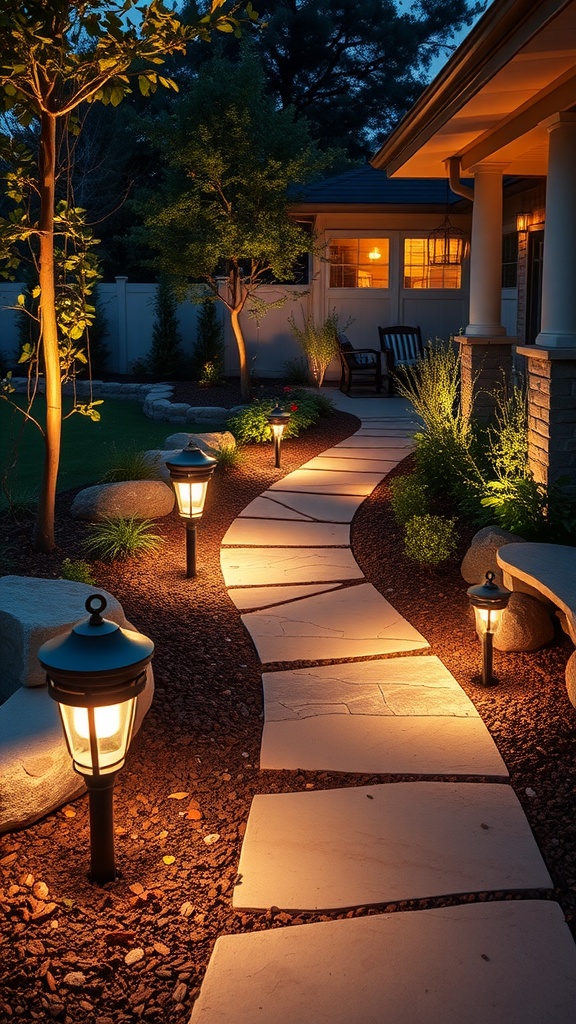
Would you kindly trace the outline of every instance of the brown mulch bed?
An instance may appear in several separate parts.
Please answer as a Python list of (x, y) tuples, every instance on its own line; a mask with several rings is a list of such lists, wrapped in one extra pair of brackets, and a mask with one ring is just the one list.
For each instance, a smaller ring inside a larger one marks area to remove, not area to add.
[[(199, 533), (199, 576), (193, 581), (184, 578), (184, 530), (175, 512), (158, 525), (167, 540), (160, 555), (114, 565), (94, 564), (97, 583), (117, 596), (134, 625), (155, 640), (155, 700), (115, 786), (116, 854), (123, 878), (100, 889), (86, 881), (89, 852), (88, 802), (85, 796), (27, 829), (0, 839), (0, 958), (0, 1021), (60, 1021), (66, 1024), (132, 1024), (138, 1020), (176, 1024), (187, 1022), (217, 936), (319, 920), (436, 906), (481, 899), (538, 897), (558, 899), (572, 928), (576, 921), (576, 711), (567, 699), (563, 670), (574, 645), (559, 631), (554, 645), (530, 654), (495, 655), (500, 685), (487, 691), (469, 682), (478, 669), (479, 651), (458, 566), (474, 528), (463, 526), (459, 554), (438, 572), (421, 571), (403, 556), (401, 535), (391, 515), (384, 483), (363, 503), (353, 522), (352, 547), (365, 575), (426, 638), (475, 703), (509, 767), (512, 783), (528, 817), (556, 886), (553, 893), (503, 893), (415, 901), (331, 914), (236, 911), (231, 904), (242, 839), (253, 794), (387, 782), (391, 777), (307, 772), (261, 772), (258, 765), (262, 720), (261, 669), (252, 644), (223, 585), (219, 561), (220, 541), (237, 514), (272, 482), (357, 429), (356, 418), (338, 413), (283, 446), (281, 471), (273, 468), (270, 446), (248, 447), (243, 465), (214, 476)], [(87, 527), (69, 519), (70, 492), (58, 498), (58, 550), (51, 556), (37, 557), (21, 544), (16, 573), (57, 578), (63, 557), (80, 558)], [(230, 383), (221, 395), (179, 384), (173, 398), (193, 404), (234, 405), (239, 399)]]

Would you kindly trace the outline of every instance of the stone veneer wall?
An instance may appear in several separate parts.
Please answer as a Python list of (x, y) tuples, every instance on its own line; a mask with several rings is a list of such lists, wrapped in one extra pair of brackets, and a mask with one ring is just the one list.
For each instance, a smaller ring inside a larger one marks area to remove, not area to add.
[(455, 339), (460, 345), (461, 371), (461, 408), (466, 419), (471, 416), (484, 422), (492, 418), (495, 411), (496, 403), (493, 392), (510, 380), (512, 367), (512, 346), (516, 340), (506, 337), (500, 337), (492, 339), (460, 336)]
[(519, 353), (527, 359), (529, 438), (529, 465), (537, 482), (548, 485), (563, 477), (567, 477), (571, 485), (576, 487), (576, 349), (548, 349), (531, 346), (518, 349)]

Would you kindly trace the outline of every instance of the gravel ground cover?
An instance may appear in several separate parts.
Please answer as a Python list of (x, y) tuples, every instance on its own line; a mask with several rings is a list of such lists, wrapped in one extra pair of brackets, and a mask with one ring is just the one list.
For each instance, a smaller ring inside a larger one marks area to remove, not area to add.
[[(308, 772), (260, 772), (258, 762), (262, 715), (260, 667), (252, 644), (223, 586), (218, 547), (228, 526), (249, 501), (280, 477), (358, 429), (357, 419), (339, 412), (283, 446), (282, 470), (274, 470), (271, 446), (248, 447), (242, 466), (214, 475), (198, 538), (199, 575), (193, 582), (184, 578), (184, 529), (175, 513), (158, 523), (166, 541), (161, 554), (114, 565), (94, 564), (97, 583), (117, 596), (134, 625), (155, 640), (155, 700), (115, 786), (116, 855), (122, 878), (100, 889), (86, 881), (89, 853), (88, 803), (85, 796), (25, 830), (0, 838), (0, 1022), (58, 1020), (67, 1024), (132, 1024), (137, 1021), (183, 1024), (187, 1022), (217, 936), (341, 917), (415, 909), (481, 899), (537, 897), (558, 899), (572, 928), (576, 925), (576, 711), (567, 699), (563, 670), (574, 645), (559, 631), (554, 643), (536, 653), (495, 656), (500, 685), (487, 691), (471, 684), (480, 656), (458, 566), (474, 529), (463, 524), (458, 554), (438, 572), (422, 571), (403, 556), (401, 535), (390, 512), (386, 482), (363, 503), (353, 522), (352, 543), (356, 558), (367, 577), (426, 638), (472, 699), (499, 747), (554, 880), (554, 893), (503, 893), (414, 901), (331, 914), (287, 914), (274, 908), (262, 913), (233, 910), (231, 900), (242, 839), (253, 794), (387, 782), (389, 777)], [(68, 518), (73, 491), (58, 498), (58, 550), (51, 556), (34, 556), (26, 545), (26, 532), (4, 523), (6, 545), (18, 550), (17, 563), (3, 571), (57, 578), (63, 557), (80, 558), (87, 527)], [(232, 405), (239, 399), (230, 383), (220, 393), (178, 385), (174, 398), (191, 404)]]

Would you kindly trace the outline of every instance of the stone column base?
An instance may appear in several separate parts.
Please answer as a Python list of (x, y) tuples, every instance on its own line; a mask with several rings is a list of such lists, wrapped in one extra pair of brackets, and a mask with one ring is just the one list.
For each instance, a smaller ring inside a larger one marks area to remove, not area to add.
[(529, 466), (536, 481), (549, 486), (561, 477), (566, 477), (571, 485), (576, 485), (576, 348), (547, 348), (537, 345), (519, 347), (515, 350), (527, 360), (529, 443)]
[(485, 423), (493, 417), (497, 404), (494, 393), (510, 382), (512, 371), (512, 347), (518, 339), (502, 336), (484, 337), (464, 336), (456, 336), (454, 340), (460, 344), (461, 371), (461, 407), (463, 415), (467, 418), (473, 417)]

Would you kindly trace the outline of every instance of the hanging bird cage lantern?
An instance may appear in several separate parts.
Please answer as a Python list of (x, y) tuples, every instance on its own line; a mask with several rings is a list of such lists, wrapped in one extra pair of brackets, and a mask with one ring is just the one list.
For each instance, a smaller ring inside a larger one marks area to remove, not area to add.
[(466, 242), (464, 232), (451, 223), (448, 213), (446, 213), (443, 223), (428, 234), (428, 265), (458, 266), (462, 264), (466, 251)]

